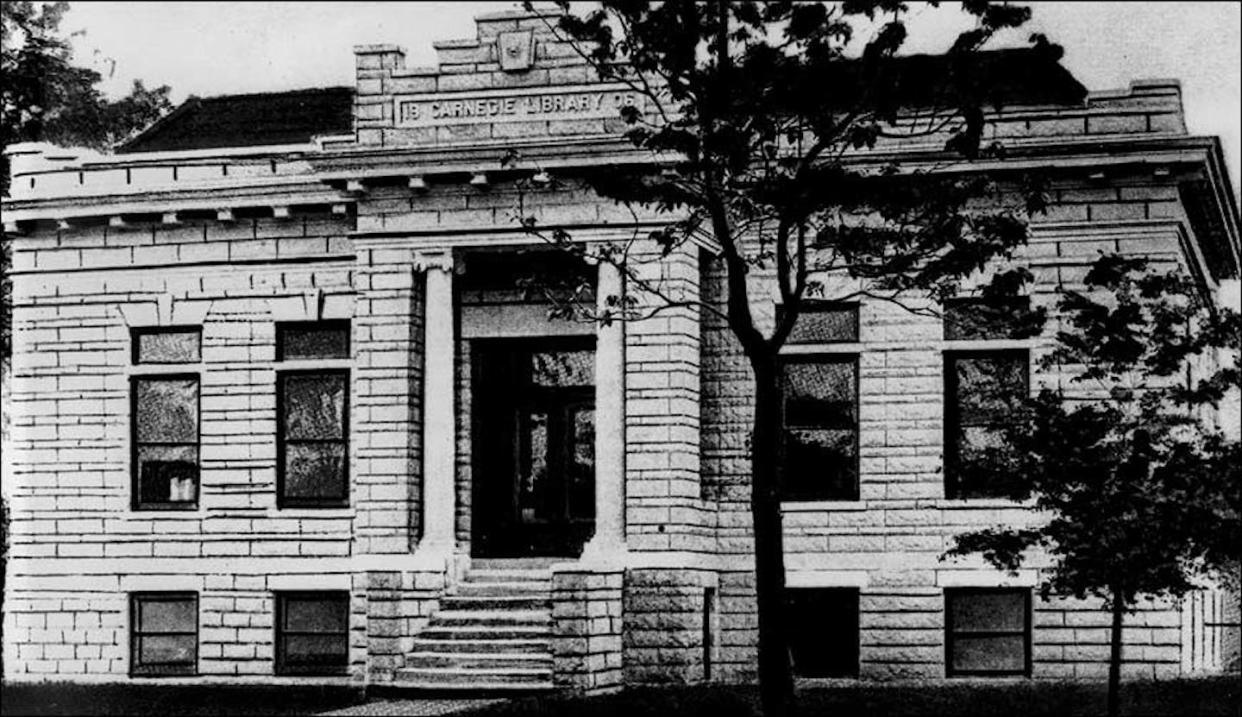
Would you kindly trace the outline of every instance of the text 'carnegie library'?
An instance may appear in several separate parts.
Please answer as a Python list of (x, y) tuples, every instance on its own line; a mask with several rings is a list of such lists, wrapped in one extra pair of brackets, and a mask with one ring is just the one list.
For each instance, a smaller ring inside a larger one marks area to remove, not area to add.
[(639, 95), (632, 92), (579, 92), (575, 93), (553, 93), (524, 96), (506, 96), (458, 99), (420, 100), (398, 100), (398, 122), (405, 125), (416, 124), (435, 124), (457, 121), (541, 119), (563, 117), (575, 118), (590, 117), (617, 117), (622, 107), (640, 105)]

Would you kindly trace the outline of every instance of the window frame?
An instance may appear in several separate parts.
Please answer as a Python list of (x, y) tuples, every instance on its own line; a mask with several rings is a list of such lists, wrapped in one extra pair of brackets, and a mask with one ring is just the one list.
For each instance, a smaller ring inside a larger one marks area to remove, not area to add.
[[(827, 593), (831, 592), (852, 594), (854, 612), (852, 620), (852, 631), (854, 640), (852, 648), (852, 667), (847, 674), (831, 674), (813, 675), (801, 674), (798, 670), (792, 647), (790, 647), (790, 669), (793, 677), (803, 679), (859, 679), (861, 674), (861, 602), (862, 590), (859, 586), (839, 585), (825, 585), (821, 586), (786, 586), (784, 602), (786, 613), (786, 630), (804, 627), (790, 624), (794, 615), (789, 603), (793, 593)], [(829, 649), (834, 645), (822, 640), (821, 645)]]
[[(957, 466), (960, 459), (957, 443), (963, 428), (957, 397), (960, 388), (956, 370), (956, 362), (960, 359), (1010, 355), (1015, 358), (1021, 357), (1023, 369), (1023, 385), (1020, 396), (1024, 400), (1030, 398), (1031, 384), (1031, 352), (1030, 348), (1005, 347), (968, 349), (952, 349), (943, 351), (944, 403), (943, 450), (944, 486), (946, 498), (951, 500), (1002, 499), (1006, 497), (1001, 495), (963, 495)], [(974, 426), (983, 424), (969, 424)]]
[[(198, 593), (191, 591), (139, 591), (129, 593), (129, 676), (134, 677), (144, 677), (197, 676), (199, 672), (201, 619)], [(160, 631), (149, 632), (141, 630), (140, 619), (140, 604), (147, 600), (168, 602), (176, 600), (189, 600), (193, 602), (195, 619), (192, 631), (178, 631), (174, 632)], [(177, 667), (160, 669), (145, 666), (141, 659), (141, 638), (150, 635), (174, 635), (181, 636), (194, 635), (194, 656), (190, 664), (186, 665), (179, 663), (153, 663), (180, 665)]]
[[(177, 326), (140, 327), (131, 329), (131, 364), (137, 366), (156, 366), (193, 365), (202, 363), (202, 338), (203, 326), (182, 325)], [(194, 361), (140, 361), (140, 337), (147, 335), (177, 334), (175, 333), (192, 333), (196, 335), (198, 344), (198, 359)]]
[[(853, 365), (853, 408), (854, 414), (853, 437), (853, 482), (851, 495), (847, 497), (835, 496), (821, 496), (810, 498), (787, 498), (782, 485), (779, 500), (783, 503), (857, 502), (861, 500), (861, 396), (860, 392), (861, 374), (861, 353), (852, 351), (843, 352), (781, 353), (778, 357), (778, 383), (781, 423), (780, 430), (782, 469), (782, 478), (790, 471), (785, 432), (791, 428), (816, 429), (816, 426), (789, 426), (785, 416), (785, 367), (791, 364), (843, 363)], [(836, 428), (829, 428), (825, 430), (841, 430)], [(824, 426), (817, 427), (823, 431)]]
[[(201, 374), (197, 372), (144, 373), (132, 374), (129, 378), (130, 425), (131, 511), (198, 511), (201, 501), (202, 485), (202, 385)], [(139, 425), (137, 384), (142, 381), (180, 381), (193, 380), (197, 388), (195, 405), (197, 434), (195, 443), (197, 474), (195, 484), (195, 499), (191, 502), (143, 502), (141, 495), (141, 465), (139, 457), (141, 447), (150, 445), (183, 446), (191, 444), (176, 442), (140, 442), (138, 436)]]
[[(295, 591), (277, 591), (274, 596), (274, 674), (294, 676), (328, 676), (347, 675), (350, 667), (350, 618), (352, 607), (352, 596), (348, 590), (293, 590)], [(311, 599), (326, 600), (331, 597), (345, 602), (345, 628), (342, 633), (332, 632), (311, 632), (295, 631), (293, 635), (340, 635), (345, 644), (345, 660), (343, 665), (324, 667), (289, 665), (285, 638), (291, 634), (284, 628), (287, 611), (287, 601), (292, 599), (305, 601)]]
[[(947, 677), (1030, 677), (1032, 669), (1032, 635), (1033, 631), (1032, 590), (1028, 587), (952, 587), (944, 590), (945, 658), (945, 673)], [(1023, 631), (978, 631), (962, 632), (952, 623), (953, 601), (963, 596), (978, 595), (983, 594), (1021, 594), (1023, 599), (1022, 605), (1024, 624)], [(982, 637), (1023, 636), (1023, 668), (1019, 670), (958, 670), (953, 667), (954, 648), (958, 634)]]
[[(351, 385), (349, 368), (330, 366), (322, 368), (304, 368), (277, 370), (275, 379), (276, 385), (276, 496), (277, 509), (302, 508), (346, 508), (350, 505), (351, 491), (350, 448), (350, 395)], [(342, 495), (338, 498), (291, 498), (285, 495), (287, 463), (285, 450), (290, 441), (285, 435), (286, 401), (284, 379), (290, 376), (341, 376), (344, 382), (342, 417), (342, 438), (338, 441), (322, 439), (318, 440), (294, 439), (293, 443), (320, 444), (341, 444), (344, 448), (344, 470)]]

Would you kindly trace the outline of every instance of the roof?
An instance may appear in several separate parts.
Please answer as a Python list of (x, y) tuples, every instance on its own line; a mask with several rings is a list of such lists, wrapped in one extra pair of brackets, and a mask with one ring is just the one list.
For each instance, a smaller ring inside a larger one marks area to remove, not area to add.
[[(976, 52), (957, 59), (942, 55), (914, 55), (895, 58), (880, 71), (889, 81), (876, 83), (860, 62), (839, 63), (838, 77), (816, 78), (816, 87), (826, 82), (834, 87), (833, 104), (851, 105), (866, 96), (865, 103), (914, 108), (942, 105), (948, 98), (974, 94), (978, 100), (998, 106), (1021, 105), (1074, 105), (1082, 103), (1087, 91), (1058, 61), (1060, 51), (1034, 48)], [(353, 87), (333, 87), (284, 92), (193, 98), (116, 150), (118, 154), (308, 143), (313, 136), (352, 133)], [(886, 91), (876, 94), (877, 85)]]
[(352, 133), (353, 87), (331, 87), (298, 90), (285, 92), (230, 95), (207, 98), (190, 98), (169, 114), (117, 149), (116, 153), (170, 151), (308, 143), (314, 135)]

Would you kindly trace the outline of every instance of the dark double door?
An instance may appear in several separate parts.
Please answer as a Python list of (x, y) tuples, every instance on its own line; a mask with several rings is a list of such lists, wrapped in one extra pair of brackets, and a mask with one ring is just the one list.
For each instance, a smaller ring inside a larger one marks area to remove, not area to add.
[(472, 344), (473, 384), (473, 452), (472, 553), (477, 557), (510, 557), (577, 556), (594, 529), (594, 341), (590, 338), (526, 340), (504, 339), (477, 340)]

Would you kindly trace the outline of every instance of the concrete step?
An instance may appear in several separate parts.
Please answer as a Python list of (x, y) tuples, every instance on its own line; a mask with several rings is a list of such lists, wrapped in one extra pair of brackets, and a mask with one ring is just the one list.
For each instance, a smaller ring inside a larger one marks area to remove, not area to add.
[(491, 689), (498, 687), (527, 686), (552, 686), (552, 671), (550, 667), (546, 669), (466, 669), (405, 667), (396, 671), (396, 681), (441, 689), (448, 687)]
[(431, 615), (429, 627), (437, 627), (457, 625), (468, 626), (550, 626), (552, 619), (550, 610), (439, 610)]
[(550, 597), (545, 594), (537, 593), (528, 594), (462, 595), (450, 595), (441, 599), (440, 606), (442, 610), (451, 611), (483, 610), (487, 611), (504, 610), (550, 610)]
[(543, 638), (507, 639), (470, 639), (464, 638), (436, 639), (426, 638), (421, 634), (413, 639), (412, 651), (425, 652), (444, 653), (449, 652), (473, 653), (522, 654), (540, 655), (550, 654), (551, 646), (550, 635)]
[(550, 639), (551, 633), (550, 625), (518, 625), (496, 626), (464, 625), (438, 625), (432, 624), (419, 633), (417, 637), (430, 640), (509, 640)]
[(575, 560), (574, 558), (564, 557), (540, 557), (538, 558), (472, 558), (470, 562), (470, 568), (479, 570), (500, 569), (510, 570), (519, 569), (549, 571), (554, 564)]
[(550, 570), (506, 569), (478, 569), (472, 568), (467, 571), (463, 582), (467, 583), (490, 582), (512, 582), (544, 585), (550, 588), (553, 575)]
[(514, 669), (537, 670), (552, 670), (553, 658), (550, 653), (462, 652), (416, 652), (407, 653), (406, 668), (432, 669), (437, 668), (498, 670)]
[(466, 597), (496, 597), (537, 596), (547, 599), (551, 592), (551, 586), (536, 582), (486, 581), (464, 582), (458, 584), (455, 589), (455, 596)]

